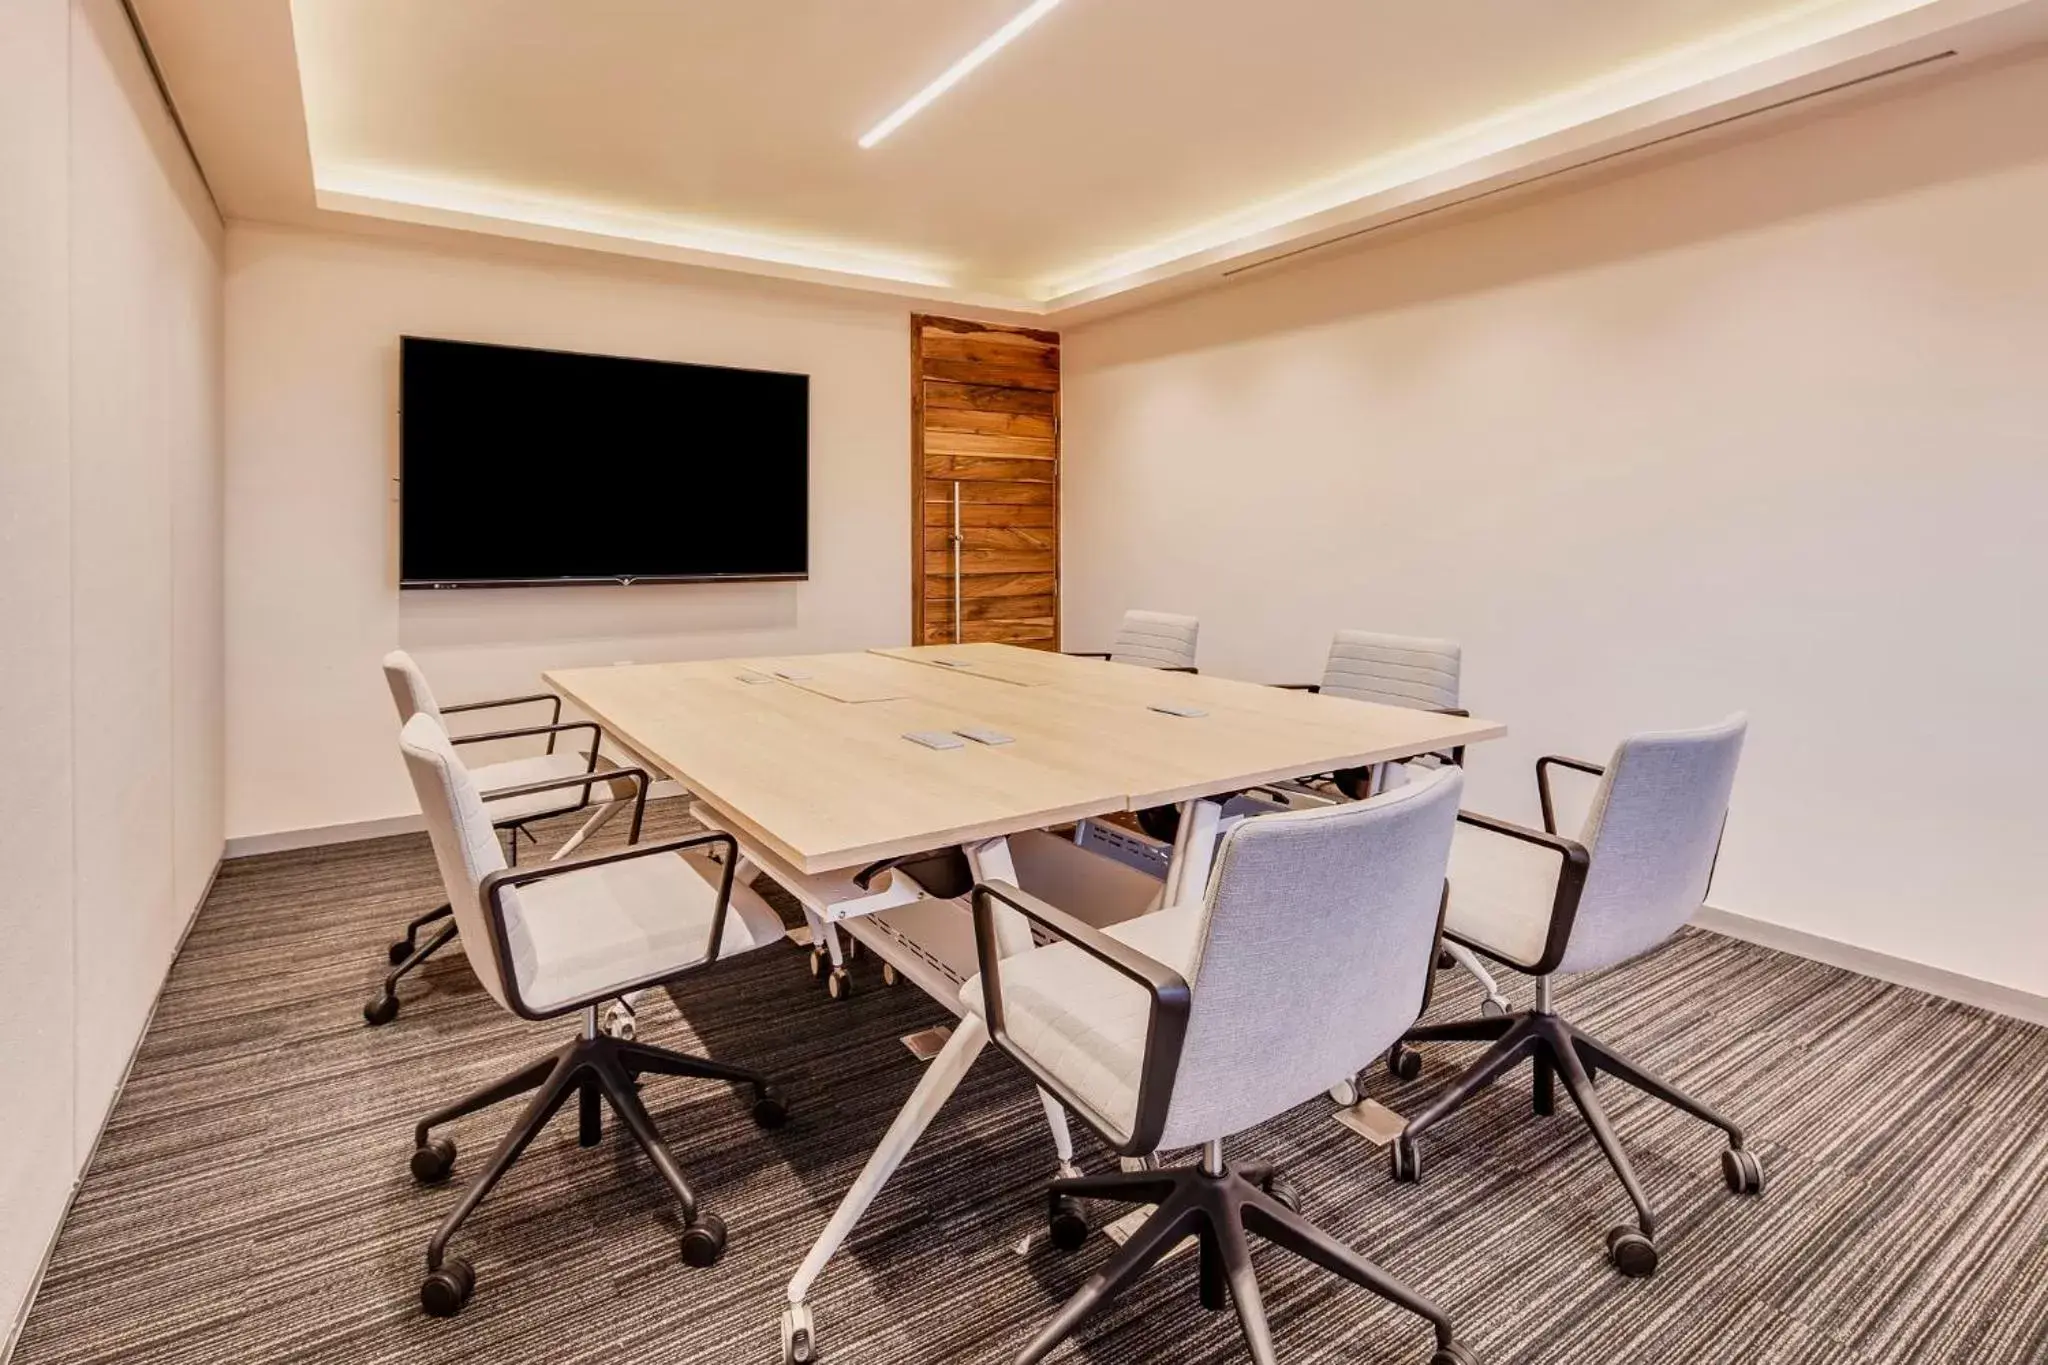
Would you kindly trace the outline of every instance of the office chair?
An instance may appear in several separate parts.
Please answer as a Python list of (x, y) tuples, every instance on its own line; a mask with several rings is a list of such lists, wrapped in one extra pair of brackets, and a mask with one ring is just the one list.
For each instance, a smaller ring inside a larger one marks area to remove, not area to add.
[[(1226, 834), (1205, 897), (1100, 931), (1011, 885), (977, 885), (972, 900), (980, 973), (963, 987), (962, 1000), (987, 1021), (991, 1039), (1122, 1155), (1146, 1158), (1160, 1149), (1202, 1148), (1198, 1164), (1056, 1180), (1049, 1189), (1054, 1245), (1075, 1250), (1088, 1234), (1074, 1203), (1083, 1198), (1158, 1208), (1017, 1357), (1018, 1365), (1041, 1361), (1090, 1313), (1190, 1236), (1199, 1239), (1201, 1303), (1220, 1311), (1227, 1288), (1254, 1361), (1269, 1365), (1277, 1359), (1244, 1236), (1248, 1229), (1428, 1320), (1436, 1336), (1432, 1365), (1473, 1365), (1441, 1309), (1301, 1216), (1297, 1197), (1269, 1162), (1225, 1162), (1222, 1142), (1311, 1098), (1400, 1038), (1421, 1012), (1442, 916), (1444, 876), (1464, 774), (1450, 767), (1371, 800), (1249, 818)], [(1005, 959), (999, 955), (993, 909), (1008, 905), (1057, 942)]]
[[(516, 864), (519, 837), (534, 841), (527, 823), (580, 810), (589, 805), (591, 786), (598, 786), (613, 798), (556, 856), (572, 852), (630, 795), (606, 784), (588, 784), (572, 790), (528, 790), (529, 783), (612, 768), (599, 753), (602, 730), (593, 722), (561, 722), (561, 697), (545, 693), (441, 706), (417, 663), (404, 651), (392, 651), (381, 663), (402, 724), (423, 713), (442, 723), (446, 715), (544, 703), (553, 705), (549, 723), (453, 738), (456, 745), (546, 736), (544, 754), (479, 767), (471, 774), (485, 794), (495, 829), (506, 837), (508, 859)], [(391, 1022), (400, 1013), (396, 985), (449, 941), (457, 931), (448, 904), (409, 921), (403, 938), (388, 945), (389, 970), (378, 995), (363, 1007), (364, 1019), (374, 1027)], [(589, 731), (589, 755), (556, 750), (557, 736)], [(440, 925), (423, 945), (417, 939), (422, 929)]]
[[(1610, 1260), (1626, 1276), (1649, 1277), (1657, 1268), (1656, 1218), (1594, 1089), (1594, 1076), (1604, 1072), (1725, 1131), (1729, 1142), (1721, 1161), (1725, 1184), (1736, 1194), (1761, 1193), (1764, 1172), (1735, 1123), (1566, 1022), (1551, 1008), (1551, 975), (1599, 970), (1650, 952), (1675, 934), (1702, 904), (1710, 881), (1747, 723), (1740, 714), (1707, 729), (1638, 735), (1621, 742), (1607, 766), (1547, 756), (1535, 768), (1545, 829), (1541, 832), (1476, 814), (1462, 813), (1451, 856), (1445, 936), (1538, 979), (1535, 1007), (1525, 1013), (1416, 1027), (1388, 1054), (1389, 1067), (1404, 1080), (1419, 1074), (1418, 1041), (1491, 1042), (1483, 1058), (1407, 1124), (1390, 1151), (1395, 1179), (1417, 1181), (1422, 1171), (1417, 1140), (1481, 1089), (1525, 1060), (1535, 1066), (1534, 1109), (1539, 1116), (1553, 1112), (1553, 1081), (1561, 1079), (1636, 1208), (1637, 1226), (1617, 1225), (1606, 1236)], [(1555, 765), (1601, 778), (1579, 842), (1558, 836), (1548, 771)]]
[[(764, 1128), (780, 1127), (788, 1113), (779, 1093), (757, 1072), (609, 1036), (598, 1029), (597, 1005), (627, 992), (670, 982), (699, 967), (782, 939), (782, 921), (757, 895), (733, 887), (738, 850), (729, 834), (710, 833), (643, 846), (638, 844), (648, 776), (641, 768), (615, 770), (638, 787), (627, 849), (519, 869), (508, 866), (475, 782), (439, 724), (424, 712), (407, 721), (399, 739), (470, 965), (494, 1001), (521, 1018), (538, 1021), (581, 1011), (582, 1032), (558, 1050), (422, 1120), (416, 1128), (411, 1173), (423, 1185), (445, 1181), (457, 1157), (453, 1140), (433, 1136), (434, 1128), (519, 1095), (534, 1092), (526, 1110), (432, 1236), (420, 1301), (427, 1314), (452, 1317), (467, 1303), (476, 1282), (471, 1263), (446, 1253), (447, 1243), (568, 1098), (579, 1101), (579, 1142), (589, 1148), (601, 1141), (601, 1100), (608, 1102), (674, 1193), (681, 1209), (681, 1257), (693, 1267), (715, 1263), (728, 1236), (723, 1221), (701, 1206), (638, 1096), (642, 1074), (709, 1078), (751, 1088), (754, 1120)], [(528, 784), (532, 790), (573, 788), (581, 774)]]
[[(1342, 629), (1334, 635), (1320, 683), (1277, 684), (1283, 688), (1460, 716), (1470, 715), (1460, 704), (1462, 648), (1456, 641)], [(1440, 754), (1320, 775), (1336, 790), (1354, 801), (1408, 781), (1414, 768), (1464, 763), (1464, 747), (1459, 746)], [(1486, 1013), (1505, 1014), (1508, 1002), (1495, 979), (1472, 951), (1457, 943), (1447, 943), (1439, 960), (1439, 968), (1461, 967), (1481, 985)], [(1357, 1102), (1355, 1085), (1333, 1088), (1332, 1099), (1343, 1105)]]
[(1110, 651), (1065, 651), (1071, 657), (1100, 658), (1115, 662), (1172, 671), (1194, 673), (1199, 622), (1196, 617), (1140, 610), (1126, 611)]

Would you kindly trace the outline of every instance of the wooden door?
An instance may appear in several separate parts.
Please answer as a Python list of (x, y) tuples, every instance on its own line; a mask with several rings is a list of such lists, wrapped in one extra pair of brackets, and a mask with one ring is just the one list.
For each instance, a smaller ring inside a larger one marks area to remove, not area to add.
[(919, 644), (996, 641), (1054, 650), (1059, 647), (1059, 342), (1058, 333), (920, 315), (912, 316), (913, 640)]

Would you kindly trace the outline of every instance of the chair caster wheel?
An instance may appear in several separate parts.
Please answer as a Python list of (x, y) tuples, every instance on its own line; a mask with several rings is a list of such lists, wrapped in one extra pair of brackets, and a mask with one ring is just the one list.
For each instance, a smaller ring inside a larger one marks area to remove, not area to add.
[(1339, 1106), (1348, 1108), (1357, 1104), (1360, 1098), (1358, 1088), (1354, 1080), (1345, 1080), (1331, 1086), (1326, 1093), (1331, 1101)]
[(901, 978), (897, 970), (892, 964), (885, 962), (881, 970), (881, 978), (885, 986), (893, 987), (899, 984)]
[(1276, 1172), (1267, 1177), (1262, 1186), (1264, 1193), (1290, 1211), (1297, 1214), (1301, 1213), (1301, 1204), (1299, 1194), (1283, 1174)]
[(1457, 965), (1457, 959), (1448, 951), (1439, 951), (1436, 960), (1436, 969), (1440, 971), (1454, 969)]
[(715, 1213), (701, 1212), (683, 1232), (680, 1239), (682, 1257), (686, 1264), (700, 1269), (712, 1267), (722, 1254), (727, 1242), (727, 1231), (724, 1223)]
[(606, 1008), (600, 1026), (602, 1033), (617, 1040), (629, 1042), (634, 1041), (637, 1035), (637, 1021), (633, 1010), (622, 1002), (616, 1002)]
[(1048, 1226), (1051, 1243), (1059, 1252), (1070, 1253), (1079, 1250), (1086, 1243), (1090, 1231), (1082, 1201), (1074, 1196), (1056, 1193), (1049, 1196), (1048, 1209), (1049, 1213)]
[(1752, 1195), (1761, 1194), (1764, 1188), (1764, 1170), (1754, 1153), (1744, 1149), (1728, 1148), (1721, 1153), (1721, 1165), (1724, 1179), (1730, 1191), (1737, 1194)]
[(394, 967), (401, 965), (410, 957), (415, 950), (415, 944), (410, 940), (400, 940), (390, 944), (387, 951), (388, 964)]
[(1461, 1343), (1454, 1342), (1446, 1346), (1440, 1347), (1430, 1357), (1430, 1365), (1479, 1365), (1479, 1357)]
[(1634, 1227), (1623, 1225), (1614, 1228), (1606, 1235), (1609, 1259), (1621, 1273), (1632, 1278), (1648, 1278), (1655, 1274), (1658, 1262), (1658, 1253), (1653, 1241)]
[(1422, 1072), (1422, 1057), (1418, 1051), (1404, 1043), (1396, 1043), (1388, 1052), (1386, 1062), (1389, 1072), (1397, 1079), (1403, 1082), (1414, 1081)]
[(829, 962), (829, 955), (824, 945), (817, 945), (810, 948), (807, 958), (807, 969), (814, 979), (824, 978)]
[(1505, 1017), (1508, 1012), (1506, 1005), (1499, 1000), (1489, 997), (1482, 1002), (1480, 1012), (1482, 1016), (1494, 1018)]
[(781, 1326), (784, 1365), (809, 1365), (819, 1358), (814, 1327), (809, 1308), (804, 1304), (794, 1304), (783, 1311)]
[(771, 1086), (763, 1088), (756, 1096), (752, 1109), (752, 1117), (757, 1126), (765, 1130), (779, 1129), (785, 1125), (788, 1119), (788, 1107), (780, 1091)]
[(853, 992), (849, 974), (844, 967), (834, 967), (826, 977), (827, 993), (829, 998), (835, 1001), (847, 999)]
[(452, 1140), (445, 1137), (437, 1137), (414, 1149), (410, 1159), (410, 1171), (415, 1181), (423, 1185), (436, 1185), (445, 1180), (452, 1169), (458, 1151)]
[(399, 1016), (400, 1002), (394, 994), (381, 994), (363, 1007), (363, 1016), (367, 1024), (374, 1027), (387, 1024)]
[(1395, 1181), (1403, 1183), (1418, 1183), (1421, 1176), (1421, 1165), (1419, 1152), (1412, 1138), (1404, 1134), (1395, 1139), (1389, 1148), (1390, 1174)]
[(468, 1302), (474, 1290), (475, 1276), (472, 1266), (461, 1257), (445, 1257), (441, 1266), (430, 1271), (421, 1285), (420, 1298), (422, 1310), (431, 1317), (445, 1318), (456, 1316)]

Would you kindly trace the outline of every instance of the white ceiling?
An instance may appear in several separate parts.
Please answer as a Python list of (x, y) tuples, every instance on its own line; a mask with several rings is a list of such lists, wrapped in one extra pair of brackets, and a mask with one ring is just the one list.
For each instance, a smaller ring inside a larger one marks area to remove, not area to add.
[(343, 212), (1046, 313), (1211, 277), (1233, 262), (1334, 234), (1443, 195), (1537, 171), (1954, 44), (2031, 35), (2043, 0), (1114, 0), (1068, 0), (871, 151), (856, 138), (1024, 6), (1022, 0), (144, 0), (136, 5), (227, 211), (257, 217)]

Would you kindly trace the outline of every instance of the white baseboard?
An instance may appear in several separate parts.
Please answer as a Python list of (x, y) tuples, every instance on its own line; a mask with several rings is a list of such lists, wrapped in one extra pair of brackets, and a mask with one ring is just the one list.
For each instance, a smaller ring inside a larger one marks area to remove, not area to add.
[(164, 987), (211, 892), (226, 856), (223, 852), (190, 910), (147, 1014), (131, 1046), (130, 1054), (100, 1120), (90, 1149), (74, 1172), (61, 1215), (50, 1232), (38, 1266), (4, 1341), (0, 1341), (0, 1365), (10, 1361), (47, 1272), (57, 1244), (85, 1178), (92, 1165), (109, 1120), (123, 1092), (160, 1003)]
[[(421, 815), (412, 814), (303, 829), (278, 831), (234, 837), (227, 840), (225, 857), (232, 859), (293, 850), (348, 843), (422, 831), (425, 827)], [(673, 780), (664, 779), (654, 782), (649, 790), (649, 800), (673, 798), (687, 794), (681, 784)]]
[(1709, 906), (1698, 912), (1690, 922), (1697, 927), (2015, 1018), (2028, 1023), (2048, 1025), (2048, 997), (1943, 969), (1800, 930)]

